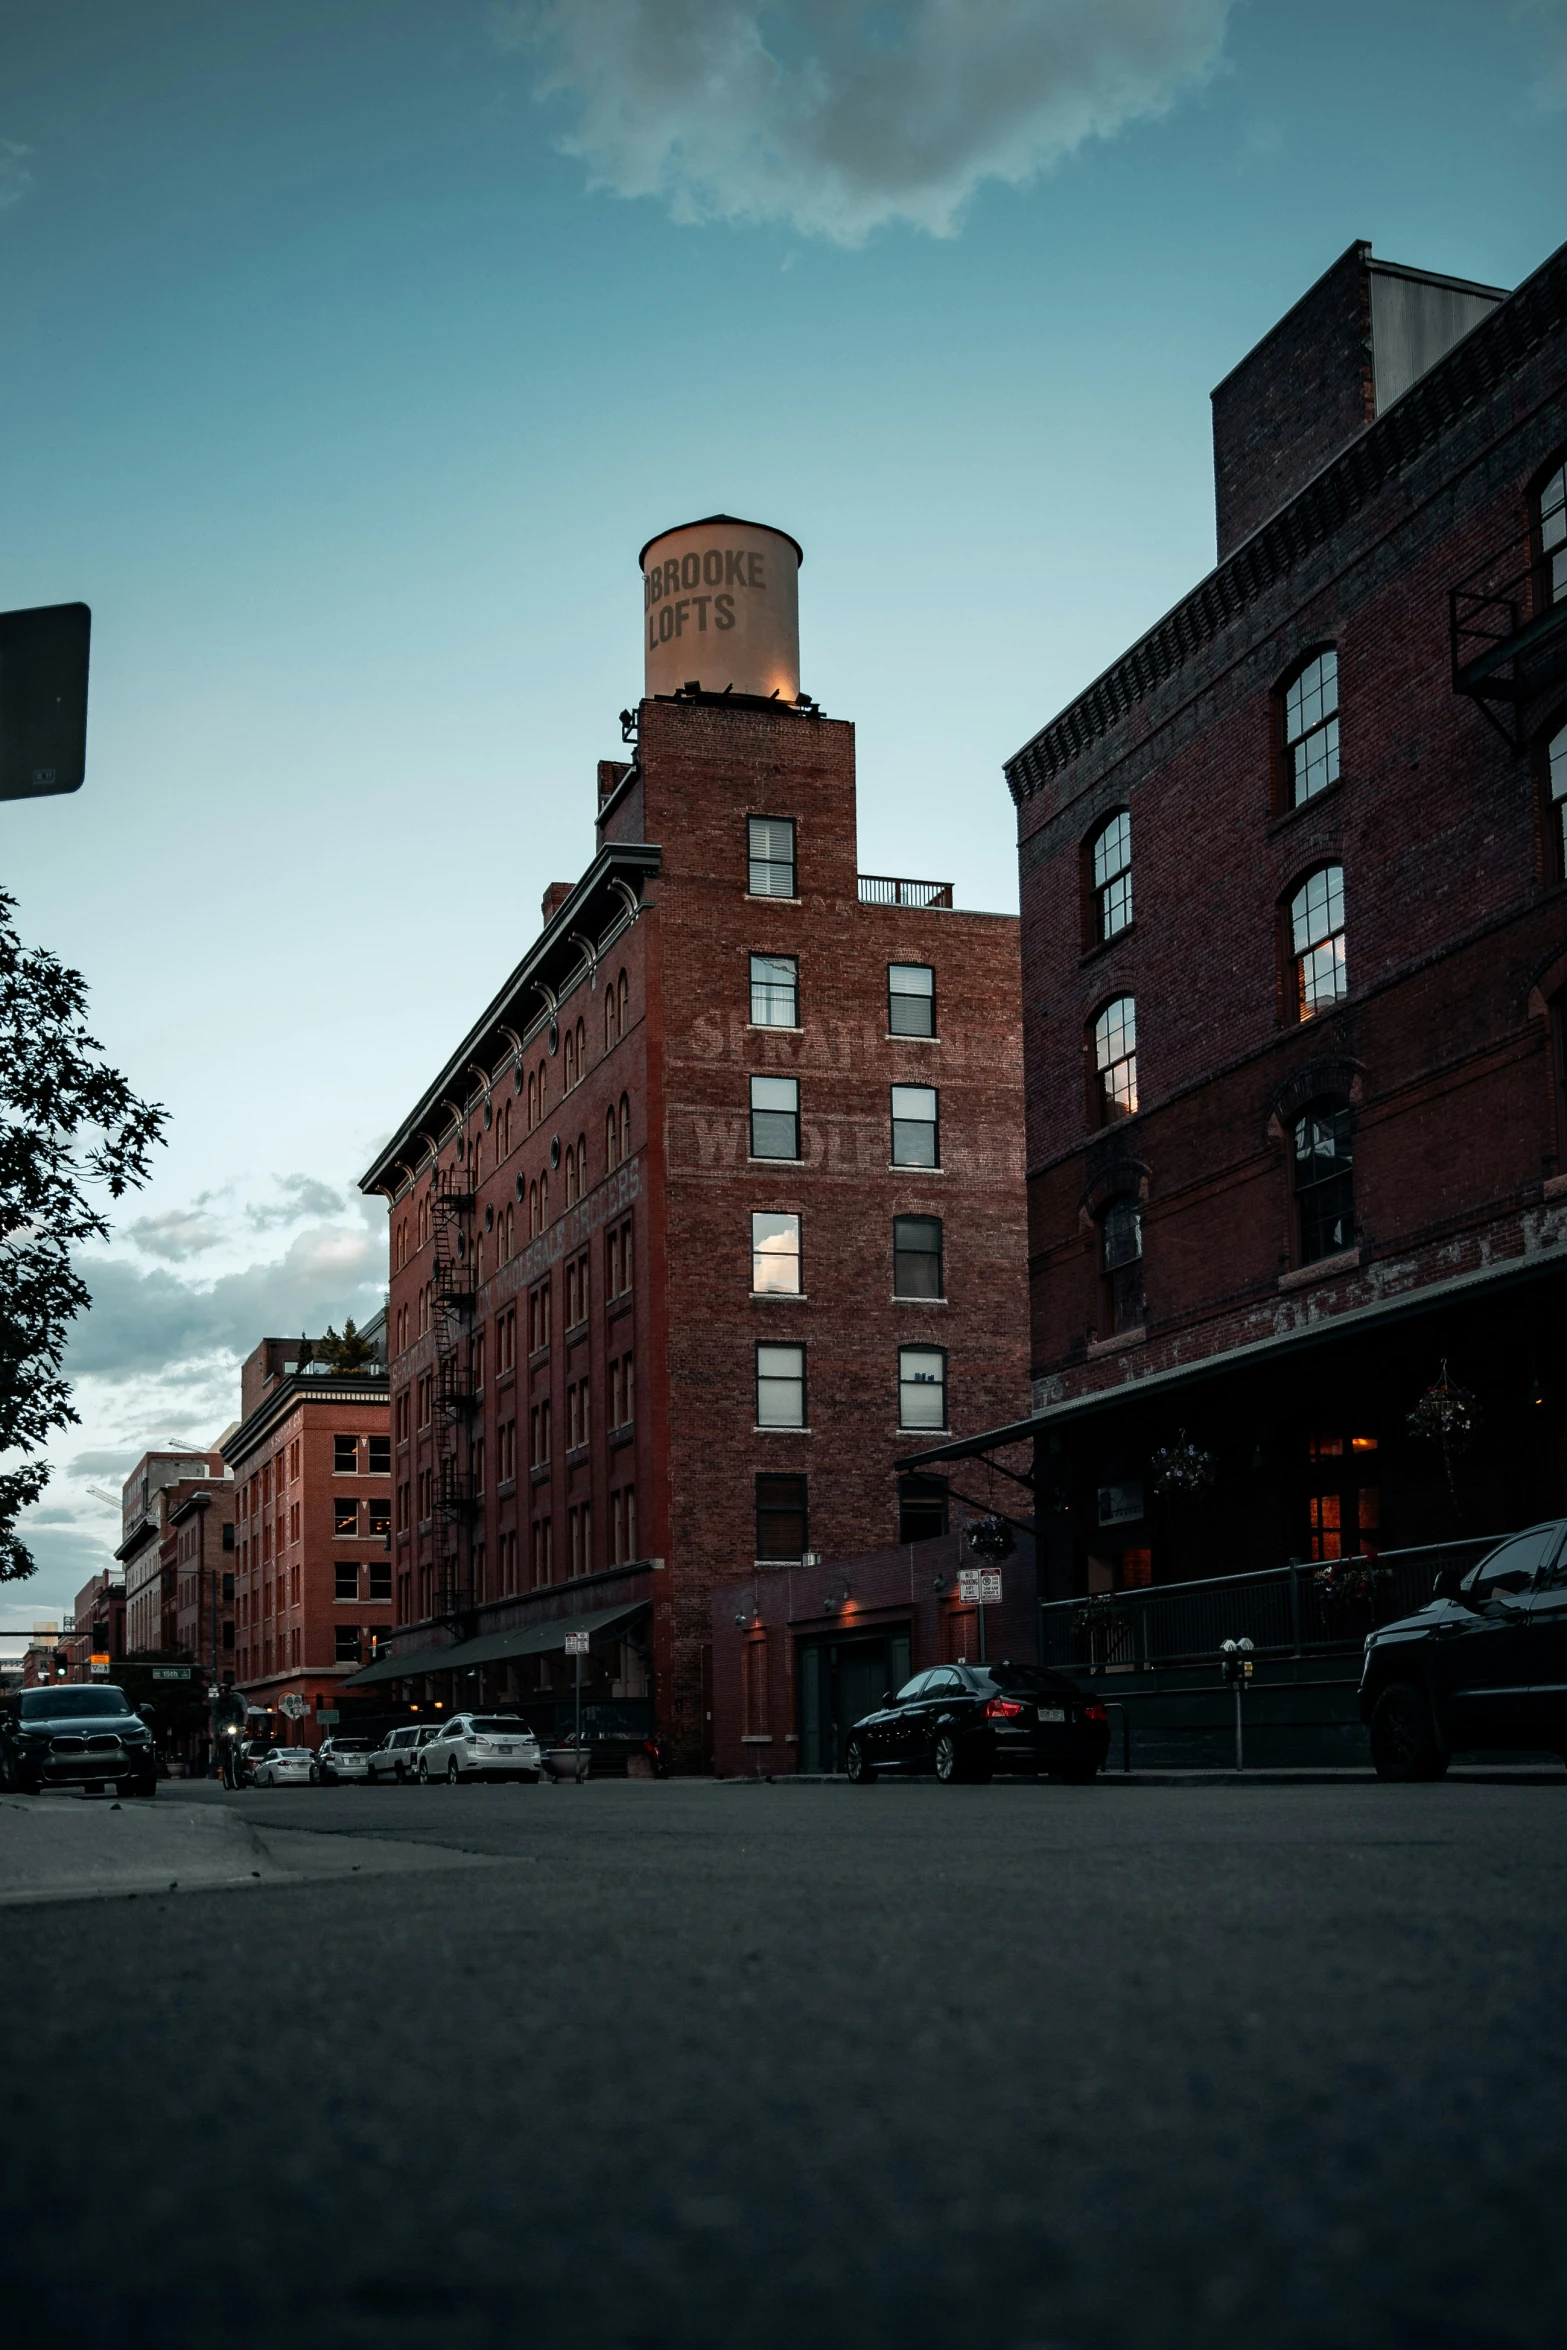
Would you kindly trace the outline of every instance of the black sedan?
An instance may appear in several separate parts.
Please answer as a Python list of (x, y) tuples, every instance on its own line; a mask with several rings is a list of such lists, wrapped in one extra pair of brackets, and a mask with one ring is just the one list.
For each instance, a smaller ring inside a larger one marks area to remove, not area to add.
[(1369, 1730), (1373, 1764), (1381, 1778), (1406, 1781), (1437, 1778), (1457, 1752), (1567, 1753), (1567, 1520), (1554, 1518), (1508, 1538), (1464, 1575), (1445, 1570), (1438, 1576), (1432, 1601), (1418, 1613), (1376, 1629), (1367, 1639), (1360, 1693), (1360, 1713)]
[(996, 1771), (1042, 1772), (1072, 1782), (1091, 1782), (1103, 1766), (1110, 1736), (1106, 1709), (1063, 1676), (1035, 1666), (1000, 1662), (943, 1666), (922, 1672), (853, 1726), (846, 1745), (845, 1768), (852, 1783), (867, 1784), (883, 1772), (917, 1773), (931, 1771), (943, 1782), (987, 1782)]
[(121, 1797), (152, 1797), (156, 1790), (156, 1760), (152, 1735), (118, 1686), (100, 1685), (55, 1685), (23, 1691), (4, 1719), (0, 1734), (7, 1786), (17, 1792), (34, 1796), (49, 1786), (77, 1785), (96, 1792), (112, 1784)]

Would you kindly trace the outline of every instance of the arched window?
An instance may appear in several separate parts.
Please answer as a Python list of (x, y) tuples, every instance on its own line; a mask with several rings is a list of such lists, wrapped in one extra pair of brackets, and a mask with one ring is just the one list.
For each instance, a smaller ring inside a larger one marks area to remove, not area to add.
[(1134, 1114), (1137, 1108), (1136, 1015), (1135, 999), (1129, 995), (1116, 998), (1099, 1013), (1093, 1032), (1095, 1070), (1102, 1118), (1107, 1121)]
[(547, 1225), (549, 1217), (549, 1194), (548, 1173), (541, 1175), (539, 1185), (540, 1211), (540, 1229)]
[(586, 1038), (584, 1022), (580, 1017), (575, 1026), (577, 1073), (579, 1079), (586, 1074)]
[(1336, 781), (1339, 775), (1338, 671), (1336, 650), (1329, 648), (1309, 659), (1288, 683), (1284, 695), (1284, 732), (1287, 773), (1286, 805), (1299, 805)]
[(575, 1031), (568, 1027), (565, 1038), (564, 1061), (564, 1089), (569, 1092), (577, 1081), (577, 1048)]
[(1567, 459), (1547, 479), (1538, 499), (1538, 529), (1546, 599), (1552, 604), (1567, 599)]
[(631, 1115), (628, 1095), (623, 1093), (620, 1102), (620, 1121), (619, 1154), (622, 1160), (629, 1158), (631, 1151)]
[(548, 1104), (548, 1085), (547, 1062), (541, 1062), (538, 1071), (537, 1115), (540, 1122), (545, 1117)]
[(540, 1229), (539, 1212), (539, 1188), (536, 1181), (529, 1185), (529, 1237), (535, 1236)]
[(1095, 938), (1100, 944), (1130, 926), (1133, 916), (1131, 861), (1131, 831), (1129, 811), (1120, 810), (1110, 817), (1093, 837), (1091, 846)]
[(588, 1150), (586, 1135), (580, 1133), (577, 1145), (577, 1171), (579, 1195), (585, 1197), (589, 1187)]
[(604, 1007), (604, 1045), (607, 1052), (617, 1040), (616, 1016), (616, 997), (612, 984), (606, 992)]
[(1300, 1260), (1305, 1265), (1354, 1247), (1353, 1156), (1351, 1113), (1347, 1105), (1324, 1102), (1311, 1105), (1297, 1121), (1294, 1134), (1294, 1186), (1299, 1214)]
[(1567, 878), (1567, 723), (1548, 741), (1546, 759), (1546, 782), (1548, 797), (1549, 864), (1554, 878)]
[(1296, 1014), (1303, 1021), (1330, 1007), (1347, 993), (1343, 867), (1329, 864), (1311, 874), (1296, 893), (1290, 904), (1291, 948), (1294, 963)]
[(1112, 1200), (1104, 1211), (1101, 1223), (1102, 1253), (1111, 1327), (1118, 1333), (1141, 1326), (1143, 1318), (1142, 1275), (1142, 1212), (1136, 1196), (1126, 1195)]
[(539, 1080), (536, 1074), (530, 1074), (528, 1081), (527, 1108), (528, 1130), (532, 1131), (538, 1123)]
[(618, 1120), (615, 1108), (612, 1104), (606, 1115), (606, 1169), (613, 1169), (619, 1162)]
[(506, 1236), (505, 1245), (508, 1259), (515, 1254), (515, 1206), (509, 1206), (506, 1211)]
[(619, 1033), (623, 1035), (627, 1025), (629, 1005), (629, 985), (627, 973), (622, 969), (617, 982), (617, 1024)]

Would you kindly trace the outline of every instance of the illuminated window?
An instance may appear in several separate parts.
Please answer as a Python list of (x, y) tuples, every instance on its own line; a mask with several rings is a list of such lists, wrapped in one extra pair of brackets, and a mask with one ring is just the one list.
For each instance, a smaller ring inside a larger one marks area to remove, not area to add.
[(1551, 604), (1567, 599), (1567, 461), (1552, 473), (1540, 494), (1538, 506), (1538, 520), (1541, 554), (1546, 570), (1546, 593)]
[(1290, 804), (1298, 806), (1339, 779), (1339, 740), (1337, 654), (1330, 648), (1306, 663), (1287, 688), (1285, 696), (1285, 737)]
[(1294, 1139), (1294, 1184), (1300, 1220), (1300, 1258), (1304, 1265), (1347, 1251), (1354, 1246), (1353, 1157), (1351, 1114), (1348, 1108), (1319, 1103), (1306, 1111), (1296, 1125)]
[(750, 817), (748, 821), (748, 893), (757, 896), (792, 899), (796, 896), (795, 822), (785, 819)]
[(1096, 934), (1098, 941), (1105, 942), (1129, 926), (1133, 918), (1131, 863), (1131, 832), (1129, 812), (1122, 810), (1113, 815), (1093, 838), (1092, 852)]
[(752, 955), (749, 960), (750, 990), (750, 1019), (752, 1026), (798, 1027), (798, 965), (794, 957)]
[(1309, 1557), (1322, 1562), (1352, 1556), (1376, 1556), (1380, 1535), (1379, 1440), (1372, 1435), (1315, 1434), (1308, 1441), (1308, 1479), (1307, 1512)]
[(1094, 1028), (1095, 1067), (1100, 1091), (1102, 1114), (1106, 1121), (1136, 1113), (1138, 1105), (1136, 1043), (1136, 1008), (1133, 996), (1121, 996), (1107, 1005), (1097, 1018)]
[(1291, 901), (1290, 914), (1297, 1017), (1305, 1021), (1330, 1006), (1347, 994), (1343, 868), (1332, 864), (1310, 875)]
[(801, 1218), (797, 1215), (754, 1211), (751, 1217), (752, 1294), (799, 1294), (801, 1290)]

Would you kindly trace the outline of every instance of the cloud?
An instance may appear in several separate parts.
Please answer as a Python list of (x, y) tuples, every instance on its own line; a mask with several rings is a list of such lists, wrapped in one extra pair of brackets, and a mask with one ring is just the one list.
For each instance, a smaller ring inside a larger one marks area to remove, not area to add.
[(75, 1454), (65, 1465), (65, 1475), (74, 1478), (110, 1477), (123, 1482), (140, 1456), (140, 1449), (133, 1447), (126, 1449), (94, 1449)]
[(573, 109), (566, 149), (588, 163), (594, 184), (626, 197), (657, 197), (678, 222), (781, 221), (850, 246), (893, 221), (950, 236), (967, 201), (984, 181), (1022, 184), (1085, 142), (1165, 110), (1217, 65), (1230, 0), (827, 0), (518, 0), (496, 16), (498, 38), (540, 58), (536, 95)]
[(221, 1245), (226, 1237), (225, 1228), (219, 1220), (197, 1210), (174, 1211), (138, 1218), (124, 1227), (124, 1236), (144, 1253), (176, 1262)]
[(1567, 0), (1514, 0), (1513, 17), (1540, 28), (1537, 59), (1529, 90), (1534, 104), (1543, 111), (1556, 111), (1567, 105)]
[(23, 144), (8, 138), (0, 138), (0, 211), (20, 202), (32, 189), (35, 180), (26, 160), (33, 150)]
[(245, 1211), (248, 1222), (259, 1231), (298, 1221), (306, 1216), (323, 1217), (339, 1215), (357, 1202), (328, 1184), (303, 1173), (275, 1179), (283, 1198), (274, 1203), (249, 1205)]

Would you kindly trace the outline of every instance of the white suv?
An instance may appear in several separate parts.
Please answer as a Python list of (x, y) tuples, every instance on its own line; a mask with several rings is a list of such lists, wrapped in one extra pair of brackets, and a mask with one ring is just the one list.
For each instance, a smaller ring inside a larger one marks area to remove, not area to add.
[(403, 1724), (388, 1732), (377, 1747), (368, 1755), (366, 1775), (370, 1785), (393, 1779), (400, 1783), (415, 1775), (418, 1753), (437, 1733), (439, 1725), (432, 1723)]
[(461, 1780), (506, 1779), (537, 1781), (542, 1763), (537, 1739), (518, 1716), (459, 1714), (443, 1724), (433, 1739), (419, 1751), (416, 1768), (421, 1784), (442, 1779), (453, 1785)]

